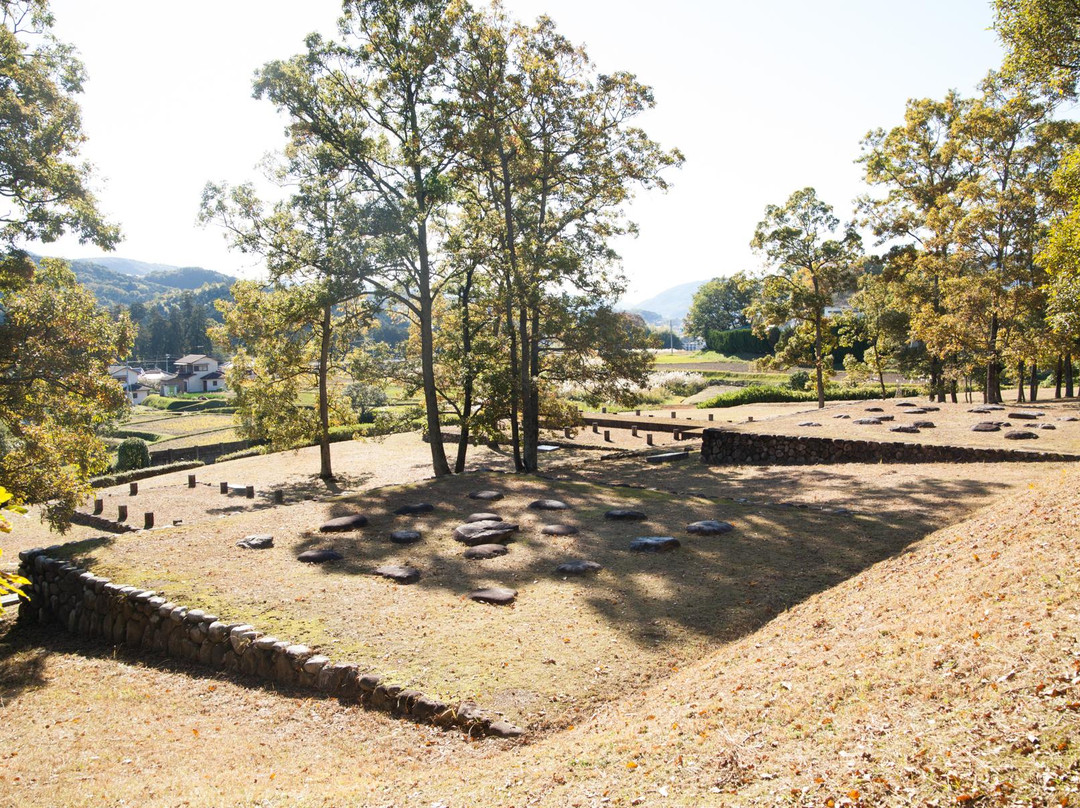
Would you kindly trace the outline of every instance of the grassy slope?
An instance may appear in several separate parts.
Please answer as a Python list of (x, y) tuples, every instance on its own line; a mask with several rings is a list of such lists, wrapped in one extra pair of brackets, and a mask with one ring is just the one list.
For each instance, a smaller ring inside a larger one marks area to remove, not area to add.
[(646, 690), (628, 706), (609, 706), (594, 723), (537, 745), (498, 781), (521, 781), (502, 795), (502, 803), (522, 804), (530, 797), (551, 805), (594, 805), (604, 795), (612, 804), (811, 805), (1076, 805), (1080, 786), (1080, 686), (1080, 587), (1075, 574), (1080, 561), (1076, 471), (1034, 485), (1024, 496), (982, 510), (970, 520), (930, 535), (905, 554), (884, 562), (785, 613), (764, 628)]
[[(622, 705), (608, 705), (580, 726), (517, 748), (500, 743), (464, 744), (458, 737), (342, 709), (332, 702), (278, 696), (220, 679), (204, 680), (79, 653), (39, 661), (31, 650), (16, 654), (0, 688), (23, 722), (5, 765), (6, 784), (22, 791), (25, 804), (118, 804), (117, 794), (139, 795), (146, 804), (213, 804), (521, 806), (680, 805), (1077, 805), (1080, 627), (1078, 471), (1043, 479), (1022, 495), (993, 505), (791, 609), (749, 636), (718, 648), (710, 657), (645, 686)], [(86, 775), (57, 777), (42, 757), (60, 738)], [(40, 669), (43, 677), (20, 693), (8, 683)], [(70, 724), (93, 707), (96, 721)], [(198, 776), (184, 761), (198, 753)]]

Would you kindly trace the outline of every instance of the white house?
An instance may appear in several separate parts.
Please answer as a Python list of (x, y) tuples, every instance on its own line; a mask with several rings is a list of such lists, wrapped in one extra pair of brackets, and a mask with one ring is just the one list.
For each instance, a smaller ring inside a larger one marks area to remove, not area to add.
[(184, 383), (180, 381), (177, 374), (167, 372), (158, 368), (154, 368), (145, 372), (139, 377), (139, 381), (153, 389), (163, 396), (175, 396), (186, 390)]
[(220, 369), (218, 361), (206, 355), (187, 355), (175, 360), (176, 382), (183, 384), (183, 392), (192, 393), (219, 392), (225, 389), (224, 375)]
[(148, 395), (153, 394), (153, 390), (141, 383), (141, 378), (144, 374), (143, 369), (125, 365), (109, 365), (108, 370), (110, 377), (118, 381), (128, 397), (130, 404), (138, 404), (143, 402)]

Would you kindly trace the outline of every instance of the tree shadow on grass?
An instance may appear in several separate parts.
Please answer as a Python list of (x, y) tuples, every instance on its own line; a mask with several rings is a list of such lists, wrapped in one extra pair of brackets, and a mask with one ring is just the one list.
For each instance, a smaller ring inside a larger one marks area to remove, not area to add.
[[(335, 515), (362, 510), (371, 520), (363, 530), (338, 534), (305, 533), (294, 551), (331, 547), (345, 558), (320, 566), (326, 577), (370, 575), (379, 564), (411, 564), (423, 572), (416, 590), (442, 590), (458, 596), (497, 582), (520, 590), (519, 601), (529, 598), (535, 582), (558, 582), (620, 633), (643, 646), (687, 635), (724, 643), (759, 629), (781, 612), (856, 575), (876, 563), (905, 552), (926, 534), (949, 524), (961, 509), (954, 504), (984, 501), (1009, 489), (1007, 484), (927, 475), (895, 485), (886, 476), (873, 481), (833, 467), (828, 473), (832, 486), (859, 488), (866, 502), (894, 501), (895, 509), (876, 507), (852, 513), (781, 501), (798, 490), (778, 473), (768, 480), (709, 480), (712, 500), (703, 496), (607, 486), (584, 480), (553, 480), (502, 475), (471, 475), (472, 479), (438, 480), (406, 488), (368, 492), (361, 503), (337, 503)], [(509, 521), (522, 521), (522, 530), (511, 539), (508, 555), (493, 561), (468, 561), (462, 555), (466, 548), (451, 538), (452, 529), (471, 510), (493, 510)], [(673, 536), (683, 543), (675, 552), (654, 555), (630, 552), (630, 540), (649, 535)], [(560, 579), (554, 567), (575, 557), (599, 562), (605, 569), (598, 577)], [(517, 498), (489, 504), (462, 499), (468, 486), (519, 489)], [(735, 524), (735, 531), (716, 537), (690, 536), (685, 524), (702, 519), (721, 519)], [(565, 500), (573, 510), (542, 515), (524, 509), (525, 500), (543, 495)], [(626, 524), (604, 520), (603, 511), (613, 507), (638, 507), (650, 515), (648, 521)], [(582, 532), (566, 540), (539, 534), (540, 522), (576, 523)], [(400, 518), (391, 514), (397, 506), (424, 499), (437, 505), (434, 514)], [(419, 528), (425, 536), (420, 544), (401, 546), (389, 541), (390, 530)]]

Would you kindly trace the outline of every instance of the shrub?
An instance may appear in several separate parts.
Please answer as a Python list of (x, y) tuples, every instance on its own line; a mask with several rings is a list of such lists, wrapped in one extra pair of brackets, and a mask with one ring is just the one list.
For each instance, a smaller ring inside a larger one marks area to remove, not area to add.
[(145, 441), (140, 438), (131, 437), (124, 440), (118, 447), (115, 469), (120, 472), (142, 469), (150, 466), (149, 450)]
[(162, 465), (101, 476), (91, 479), (92, 488), (104, 488), (135, 481), (172, 472), (193, 469), (204, 465), (203, 461), (185, 461)]
[(152, 443), (162, 438), (161, 434), (151, 432), (122, 428), (115, 431), (115, 436), (121, 438), (138, 438)]
[(222, 455), (216, 458), (215, 463), (227, 462), (227, 461), (262, 455), (267, 453), (266, 447), (262, 446), (257, 446), (246, 449), (239, 450)]
[(235, 407), (231, 405), (229, 400), (222, 398), (209, 398), (205, 400), (193, 397), (177, 398), (166, 397), (158, 395), (151, 395), (144, 400), (143, 404), (155, 409), (173, 412), (194, 412), (208, 410), (213, 410), (225, 413), (235, 412)]
[(809, 372), (800, 370), (790, 374), (788, 383), (790, 390), (802, 391), (806, 390), (811, 378)]
[(750, 328), (721, 331), (715, 330), (709, 330), (706, 335), (706, 344), (709, 350), (729, 356), (763, 356), (771, 353), (779, 337), (779, 331), (771, 328), (768, 340), (755, 336)]
[[(758, 403), (811, 402), (817, 399), (816, 391), (801, 391), (783, 387), (767, 385), (755, 385), (724, 393), (698, 405), (699, 408), (723, 408)], [(853, 389), (829, 385), (825, 390), (826, 401), (865, 400), (881, 398), (880, 388), (872, 387)], [(922, 387), (902, 387), (898, 394), (895, 387), (890, 390), (890, 394), (906, 397), (923, 395), (926, 391)]]

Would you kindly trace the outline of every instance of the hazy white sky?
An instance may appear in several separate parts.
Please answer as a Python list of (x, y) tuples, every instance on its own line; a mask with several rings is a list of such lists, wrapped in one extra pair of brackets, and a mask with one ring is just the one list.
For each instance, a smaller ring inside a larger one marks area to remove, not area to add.
[[(864, 191), (855, 159), (867, 130), (899, 124), (908, 97), (939, 97), (952, 87), (967, 95), (1001, 57), (988, 0), (665, 0), (505, 0), (506, 7), (525, 20), (546, 12), (573, 41), (584, 43), (601, 70), (629, 70), (654, 87), (658, 106), (639, 121), (664, 146), (678, 146), (688, 157), (668, 193), (650, 193), (636, 200), (630, 212), (640, 227), (640, 237), (617, 244), (630, 282), (629, 300), (643, 298), (676, 284), (758, 266), (747, 244), (766, 204), (783, 202), (793, 190), (812, 184), (842, 219), (851, 217), (851, 199)], [(251, 99), (251, 77), (260, 64), (300, 52), (306, 32), (332, 33), (340, 0), (188, 0), (182, 4), (133, 0), (52, 0), (59, 37), (76, 45), (90, 75), (82, 100), (87, 158), (96, 165), (101, 206), (123, 229), (125, 239), (115, 254), (144, 261), (198, 266), (251, 276), (260, 270), (254, 259), (227, 251), (221, 231), (200, 229), (195, 221), (201, 189), (208, 179), (240, 182), (255, 176), (260, 157), (284, 145), (284, 122), (267, 103)], [(36, 249), (70, 258), (97, 256), (93, 248), (62, 242)]]

